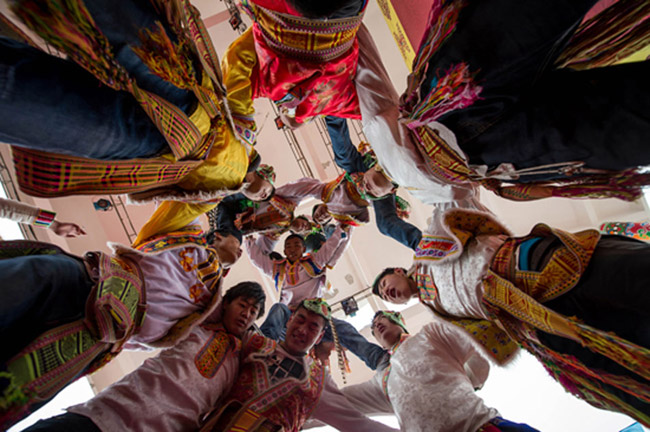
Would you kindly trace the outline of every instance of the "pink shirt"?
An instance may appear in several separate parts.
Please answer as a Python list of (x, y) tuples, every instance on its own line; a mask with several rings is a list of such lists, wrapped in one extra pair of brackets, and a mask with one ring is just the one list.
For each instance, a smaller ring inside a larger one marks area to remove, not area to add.
[(165, 432), (197, 430), (203, 417), (211, 411), (229, 391), (238, 373), (241, 341), (225, 332), (221, 326), (214, 326), (214, 331), (200, 325), (184, 340), (172, 348), (162, 351), (157, 357), (147, 360), (136, 370), (112, 385), (84, 404), (73, 406), (68, 411), (88, 417), (103, 431)]
[(140, 331), (132, 337), (126, 348), (138, 348), (139, 343), (144, 344), (155, 341), (165, 335), (173, 325), (183, 318), (194, 312), (204, 310), (208, 305), (213, 295), (202, 282), (197, 267), (208, 260), (211, 252), (204, 248), (192, 246), (182, 248), (170, 249), (157, 254), (151, 254), (123, 253), (129, 258), (136, 262), (142, 271), (145, 282), (147, 309), (144, 322)]
[[(350, 235), (345, 233), (339, 225), (318, 251), (310, 255), (311, 259), (307, 262), (304, 258), (293, 263), (285, 259), (283, 263), (277, 263), (268, 256), (274, 244), (266, 237), (261, 236), (256, 239), (252, 236), (247, 238), (245, 243), (247, 252), (253, 264), (269, 277), (273, 278), (276, 283), (276, 289), (282, 289), (280, 303), (294, 305), (305, 299), (322, 296), (322, 291), (326, 283), (326, 268), (334, 266), (344, 251), (349, 241)], [(280, 269), (285, 274), (284, 278), (280, 281)]]

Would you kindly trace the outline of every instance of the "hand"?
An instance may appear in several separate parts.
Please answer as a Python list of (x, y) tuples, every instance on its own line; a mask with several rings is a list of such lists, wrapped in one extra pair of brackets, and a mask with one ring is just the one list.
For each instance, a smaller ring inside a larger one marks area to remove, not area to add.
[(332, 342), (327, 342), (323, 341), (314, 347), (314, 353), (317, 359), (319, 359), (323, 365), (329, 365), (329, 359), (331, 352), (335, 347), (335, 344)]
[(86, 235), (85, 231), (82, 227), (78, 225), (73, 223), (63, 222), (59, 222), (55, 220), (52, 223), (49, 228), (56, 234), (60, 236), (67, 237), (76, 237), (82, 235)]
[(280, 112), (279, 117), (284, 126), (285, 126), (293, 130), (293, 129), (297, 129), (298, 127), (302, 126), (302, 123), (297, 122), (295, 118), (295, 117), (289, 115), (289, 114), (285, 109), (281, 109)]

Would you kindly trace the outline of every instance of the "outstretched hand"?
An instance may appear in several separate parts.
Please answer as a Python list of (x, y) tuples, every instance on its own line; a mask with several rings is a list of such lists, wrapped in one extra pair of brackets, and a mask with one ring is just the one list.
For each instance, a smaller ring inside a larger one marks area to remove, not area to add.
[(86, 234), (85, 230), (80, 226), (74, 223), (63, 222), (59, 222), (55, 220), (52, 223), (49, 228), (56, 234), (63, 237), (75, 237), (83, 235), (87, 235)]

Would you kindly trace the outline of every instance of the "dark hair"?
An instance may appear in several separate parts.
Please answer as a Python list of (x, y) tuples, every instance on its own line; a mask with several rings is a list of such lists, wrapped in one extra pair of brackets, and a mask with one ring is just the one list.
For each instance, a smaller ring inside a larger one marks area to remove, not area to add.
[(397, 267), (390, 267), (386, 268), (377, 276), (373, 282), (372, 287), (372, 293), (377, 296), (382, 297), (379, 293), (379, 284), (381, 280), (382, 280), (384, 276), (395, 273), (396, 270), (401, 269), (405, 271), (407, 271), (405, 269)]
[(234, 229), (231, 230), (227, 229), (213, 229), (204, 234), (204, 237), (208, 245), (212, 245), (216, 238), (216, 233), (223, 237), (227, 237), (231, 235), (235, 236), (239, 241), (241, 245), (242, 241), (242, 234), (240, 230)]
[(261, 163), (261, 156), (256, 151), (251, 160), (249, 160), (249, 164), (247, 168), (247, 173), (250, 172), (255, 172), (259, 167)]
[(326, 206), (326, 204), (321, 202), (322, 203), (315, 204), (312, 208), (312, 218), (313, 218), (316, 211), (319, 206)]
[(294, 238), (299, 238), (303, 246), (304, 247), (306, 248), (305, 242), (304, 238), (300, 235), (299, 234), (291, 233), (285, 240), (285, 244), (290, 240)]
[(258, 319), (264, 314), (266, 296), (260, 284), (252, 281), (245, 281), (237, 284), (228, 290), (223, 297), (223, 302), (229, 304), (236, 299), (240, 297), (244, 297), (247, 299), (254, 299), (259, 305)]
[(271, 251), (269, 254), (269, 258), (270, 258), (273, 260), (280, 261), (284, 259), (284, 257), (279, 253), (275, 251)]
[(318, 232), (312, 232), (305, 237), (305, 244), (307, 252), (314, 252), (318, 250), (326, 241), (326, 237), (322, 233)]
[[(305, 17), (314, 19), (319, 18), (325, 18), (329, 17), (339, 10), (346, 8), (346, 6), (354, 5), (361, 2), (358, 0), (330, 0), (326, 1), (308, 0), (287, 0), (288, 3), (298, 12)], [(355, 9), (359, 9), (356, 6)]]

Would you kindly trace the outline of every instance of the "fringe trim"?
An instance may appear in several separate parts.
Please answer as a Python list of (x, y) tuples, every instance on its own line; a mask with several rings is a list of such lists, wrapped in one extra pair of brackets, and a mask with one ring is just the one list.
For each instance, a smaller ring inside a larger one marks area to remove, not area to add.
[(182, 89), (191, 90), (198, 85), (191, 60), (191, 55), (186, 44), (182, 43), (174, 44), (167, 34), (162, 24), (157, 21), (155, 30), (143, 29), (140, 33), (141, 46), (132, 48), (135, 53), (149, 68), (154, 74)]
[(130, 86), (130, 80), (126, 71), (120, 64), (115, 61), (110, 43), (96, 26), (93, 19), (81, 0), (50, 0), (46, 2), (34, 0), (27, 0), (12, 4), (11, 9), (28, 27), (34, 31), (49, 44), (68, 55), (72, 59), (83, 67), (108, 86), (116, 90), (128, 90)]
[(556, 62), (556, 67), (568, 67), (578, 70), (582, 70), (612, 65), (622, 59), (627, 57), (640, 50), (650, 43), (650, 2), (634, 0), (619, 0), (584, 23), (580, 26), (567, 46)]

